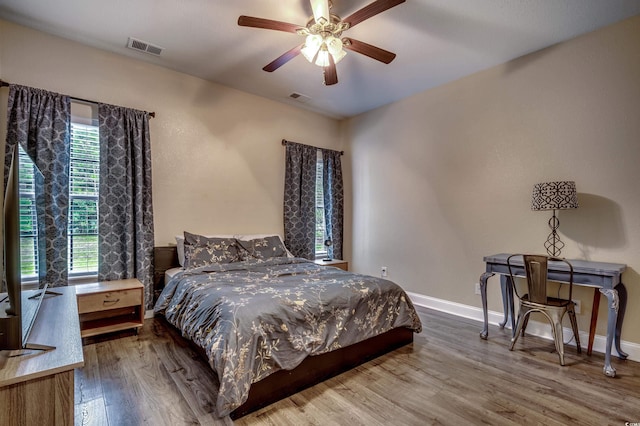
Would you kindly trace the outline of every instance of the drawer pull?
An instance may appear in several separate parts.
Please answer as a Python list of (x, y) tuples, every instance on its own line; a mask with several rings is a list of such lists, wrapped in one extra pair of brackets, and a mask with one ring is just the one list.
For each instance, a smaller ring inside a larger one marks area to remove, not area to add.
[(119, 297), (118, 299), (112, 300), (105, 300), (103, 301), (103, 305), (112, 304), (118, 303), (120, 301)]

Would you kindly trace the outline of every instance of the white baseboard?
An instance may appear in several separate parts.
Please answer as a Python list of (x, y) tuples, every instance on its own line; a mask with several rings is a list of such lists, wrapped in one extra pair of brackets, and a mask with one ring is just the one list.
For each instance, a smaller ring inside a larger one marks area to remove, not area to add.
[[(407, 292), (413, 303), (416, 305), (432, 309), (478, 321), (483, 323), (483, 313), (481, 308), (435, 298), (411, 292)], [(534, 321), (530, 321), (527, 326), (526, 333), (552, 340), (551, 330), (548, 324)], [(640, 362), (640, 344), (624, 341), (621, 341), (621, 349), (629, 354), (628, 359), (633, 361)], [(599, 352), (604, 354), (606, 343), (606, 336), (600, 335), (594, 337), (593, 351)], [(504, 313), (493, 311), (488, 311), (488, 320), (490, 324), (497, 325), (504, 320)], [(588, 339), (588, 332), (579, 331), (579, 336), (583, 350), (586, 351)], [(564, 336), (573, 336), (572, 329), (564, 327)], [(617, 356), (615, 345), (612, 349), (612, 355)], [(576, 346), (572, 338), (568, 345)], [(483, 328), (479, 323), (478, 332)], [(507, 324), (506, 328), (510, 328), (510, 324)]]

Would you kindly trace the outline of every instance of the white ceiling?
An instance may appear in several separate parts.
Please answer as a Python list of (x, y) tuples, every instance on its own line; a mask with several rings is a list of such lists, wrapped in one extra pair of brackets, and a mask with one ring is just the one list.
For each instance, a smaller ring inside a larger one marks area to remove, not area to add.
[[(388, 66), (352, 51), (337, 66), (339, 84), (332, 86), (323, 86), (322, 69), (309, 63), (300, 55), (271, 74), (261, 68), (286, 51), (302, 43), (303, 38), (295, 34), (237, 26), (238, 15), (246, 15), (305, 25), (312, 12), (308, 0), (0, 0), (0, 18), (106, 50), (155, 64), (258, 95), (310, 109), (337, 118), (349, 117), (490, 67), (640, 13), (640, 0), (409, 0), (346, 31), (344, 35), (397, 53), (396, 59)], [(344, 18), (374, 0), (333, 0), (333, 12)], [(130, 36), (164, 48), (160, 58), (125, 47)], [(294, 91), (312, 98), (304, 105), (288, 97)]]

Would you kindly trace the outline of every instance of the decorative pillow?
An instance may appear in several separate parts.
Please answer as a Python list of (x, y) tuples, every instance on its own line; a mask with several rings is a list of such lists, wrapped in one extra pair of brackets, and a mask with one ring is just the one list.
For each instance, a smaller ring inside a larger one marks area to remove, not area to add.
[(249, 240), (236, 240), (240, 248), (240, 255), (242, 259), (252, 258), (263, 259), (267, 259), (275, 257), (288, 257), (288, 252), (281, 240), (279, 236), (275, 235)]
[[(179, 262), (180, 266), (185, 266), (185, 246), (184, 239), (185, 241), (184, 235), (178, 235), (175, 237), (176, 241), (178, 257)], [(212, 234), (210, 235), (201, 235), (207, 238), (215, 238), (234, 239), (236, 236), (229, 234)]]
[(267, 237), (276, 237), (285, 248), (286, 252), (286, 257), (294, 258), (294, 256), (286, 247), (282, 239), (281, 235), (273, 233), (266, 234), (238, 234), (234, 237), (239, 240), (249, 241), (255, 239), (261, 239)]
[[(202, 235), (206, 238), (216, 238), (235, 239), (239, 239), (247, 241), (259, 238), (271, 237), (273, 236), (277, 238), (282, 244), (282, 239), (280, 235), (273, 233), (267, 234), (210, 234)], [(184, 235), (178, 235), (175, 237), (177, 248), (178, 258), (180, 266), (185, 266), (185, 254)], [(288, 250), (285, 245), (286, 256), (291, 258), (294, 257)], [(243, 253), (246, 254), (246, 250), (239, 249), (241, 254)]]
[(185, 268), (193, 268), (218, 263), (232, 263), (240, 260), (238, 246), (234, 238), (210, 238), (199, 235), (189, 233), (184, 231), (184, 252), (185, 256), (184, 265)]

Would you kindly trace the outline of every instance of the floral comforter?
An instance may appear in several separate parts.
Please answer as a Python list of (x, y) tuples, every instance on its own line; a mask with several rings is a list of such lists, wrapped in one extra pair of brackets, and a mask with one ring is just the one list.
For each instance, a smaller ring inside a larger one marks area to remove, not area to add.
[(408, 327), (417, 332), (421, 332), (421, 322), (410, 300), (401, 288), (388, 280), (347, 272), (337, 268), (323, 266), (298, 258), (273, 258), (266, 260), (252, 260), (226, 264), (209, 265), (180, 272), (167, 283), (154, 308), (155, 313), (162, 314), (189, 339), (205, 350), (210, 364), (219, 378), (220, 386), (216, 401), (217, 414), (222, 417), (241, 405), (247, 398), (251, 384), (281, 369), (294, 369), (306, 356), (324, 353), (359, 342), (398, 327)]

